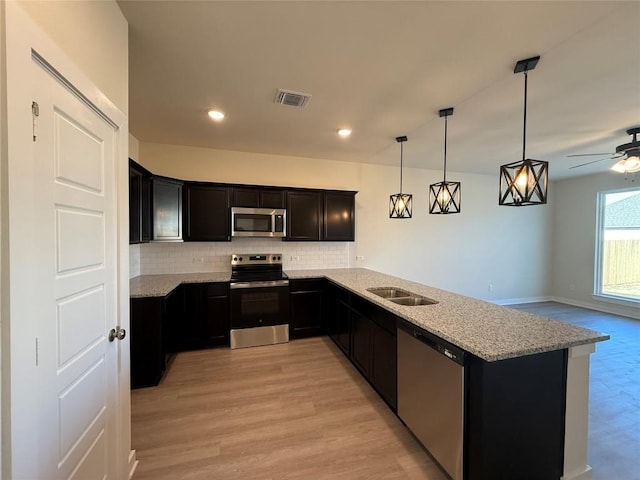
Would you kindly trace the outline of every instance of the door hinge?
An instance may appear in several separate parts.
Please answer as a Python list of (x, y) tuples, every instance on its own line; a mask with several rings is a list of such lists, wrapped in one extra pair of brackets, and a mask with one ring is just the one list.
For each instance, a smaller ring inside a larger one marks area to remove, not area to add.
[(38, 337), (36, 337), (35, 340), (35, 365), (38, 366), (39, 362), (39, 346)]
[(34, 143), (36, 140), (37, 132), (37, 117), (39, 117), (39, 106), (37, 102), (33, 101), (31, 107), (32, 111), (33, 131), (33, 139)]

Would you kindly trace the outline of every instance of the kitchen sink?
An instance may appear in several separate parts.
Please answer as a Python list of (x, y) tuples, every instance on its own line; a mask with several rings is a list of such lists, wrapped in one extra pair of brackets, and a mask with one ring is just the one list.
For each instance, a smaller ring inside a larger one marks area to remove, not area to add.
[(413, 294), (407, 291), (398, 288), (392, 287), (376, 287), (367, 289), (367, 291), (386, 299), (402, 297), (409, 297), (413, 295)]
[(394, 287), (375, 287), (373, 288), (368, 288), (367, 291), (400, 305), (411, 306), (430, 305), (438, 303), (437, 301)]
[(420, 296), (414, 296), (405, 297), (391, 298), (389, 300), (397, 304), (408, 306), (412, 306), (429, 305), (437, 304), (438, 302), (429, 298)]

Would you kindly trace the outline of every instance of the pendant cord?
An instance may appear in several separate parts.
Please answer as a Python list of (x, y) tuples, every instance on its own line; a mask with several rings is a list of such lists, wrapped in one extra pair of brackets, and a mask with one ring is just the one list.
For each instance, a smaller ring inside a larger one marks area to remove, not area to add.
[(526, 134), (527, 112), (527, 87), (528, 77), (528, 73), (525, 69), (524, 74), (525, 79), (524, 86), (524, 107), (523, 142), (523, 147), (522, 160), (524, 161), (526, 157), (525, 155), (526, 145)]
[(444, 150), (444, 159), (443, 178), (443, 182), (446, 182), (446, 170), (447, 150), (447, 124), (448, 116), (445, 116), (445, 129)]
[(403, 177), (402, 179), (403, 161), (403, 142), (400, 142), (401, 146), (401, 162), (400, 181), (400, 192), (402, 195), (402, 183)]

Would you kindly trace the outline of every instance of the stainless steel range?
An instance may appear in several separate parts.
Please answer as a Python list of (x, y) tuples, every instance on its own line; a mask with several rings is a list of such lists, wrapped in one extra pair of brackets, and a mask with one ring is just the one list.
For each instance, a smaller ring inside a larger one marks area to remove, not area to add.
[(289, 338), (289, 283), (287, 275), (282, 271), (282, 254), (231, 254), (231, 279), (230, 288), (231, 310), (231, 321), (230, 342), (231, 348), (239, 348), (288, 342)]

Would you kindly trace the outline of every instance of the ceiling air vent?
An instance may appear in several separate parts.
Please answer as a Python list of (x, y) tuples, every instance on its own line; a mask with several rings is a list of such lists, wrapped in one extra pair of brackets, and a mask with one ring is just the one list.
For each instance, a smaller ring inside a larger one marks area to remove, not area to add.
[(312, 95), (303, 93), (296, 92), (280, 89), (278, 89), (275, 100), (275, 103), (285, 105), (302, 108), (307, 104)]

